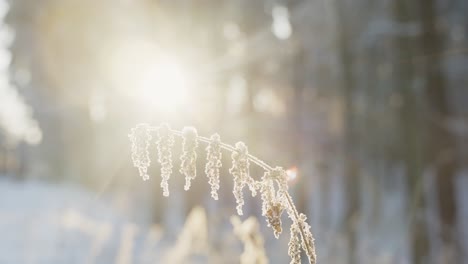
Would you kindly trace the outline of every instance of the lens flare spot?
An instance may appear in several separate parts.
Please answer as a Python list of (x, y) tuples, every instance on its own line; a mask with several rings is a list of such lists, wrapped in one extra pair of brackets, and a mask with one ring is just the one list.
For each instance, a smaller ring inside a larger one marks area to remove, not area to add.
[(292, 181), (296, 180), (296, 179), (298, 175), (298, 171), (296, 166), (294, 166), (286, 170), (287, 175), (288, 177), (288, 181)]

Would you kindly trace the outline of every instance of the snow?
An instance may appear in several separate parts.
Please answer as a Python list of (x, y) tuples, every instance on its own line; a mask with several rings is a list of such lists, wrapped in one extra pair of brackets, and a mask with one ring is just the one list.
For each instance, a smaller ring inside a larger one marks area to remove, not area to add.
[(0, 182), (0, 235), (0, 263), (45, 263), (49, 264), (60, 263), (117, 263), (121, 264), (130, 263), (153, 263), (158, 252), (157, 243), (162, 235), (161, 229), (157, 227), (148, 228), (142, 227), (130, 222), (128, 218), (113, 210), (109, 203), (101, 198), (96, 198), (94, 194), (75, 186), (60, 184), (50, 184), (35, 182), (13, 182), (3, 179)]
[[(168, 248), (178, 248), (176, 254), (191, 254), (183, 263), (204, 263), (208, 260), (223, 259), (223, 263), (237, 263), (241, 252), (241, 242), (232, 235), (232, 226), (228, 225), (217, 228), (211, 224), (202, 224), (209, 235), (194, 244), (202, 245), (200, 241), (208, 240), (209, 248), (200, 253), (183, 252), (177, 245), (181, 243), (181, 231), (191, 226), (187, 220), (186, 227), (181, 228), (185, 221), (179, 210), (169, 210), (166, 216), (164, 233), (162, 227), (149, 225), (135, 221), (136, 209), (131, 212), (124, 212), (116, 206), (110, 196), (98, 195), (81, 187), (63, 183), (57, 184), (29, 181), (25, 182), (16, 182), (0, 178), (0, 264), (33, 263), (43, 264), (106, 263), (126, 264), (135, 263), (166, 263), (162, 260), (172, 251)], [(408, 263), (410, 254), (406, 240), (407, 231), (403, 211), (406, 197), (404, 193), (393, 190), (387, 190), (380, 206), (386, 209), (379, 218), (380, 222), (370, 230), (366, 224), (359, 225), (359, 254), (363, 263)], [(346, 257), (346, 248), (343, 237), (338, 232), (335, 224), (330, 223), (326, 226), (318, 225), (316, 219), (314, 220), (320, 263), (342, 263)], [(266, 253), (272, 263), (282, 263), (288, 261), (285, 249), (289, 235), (285, 234), (281, 236), (279, 241), (274, 239), (270, 229), (267, 228), (260, 218), (262, 233), (265, 239)], [(463, 192), (468, 185), (467, 170), (460, 174), (457, 184), (460, 204), (468, 198), (467, 192)], [(468, 248), (468, 230), (463, 223), (460, 227), (461, 247)], [(174, 194), (171, 208), (181, 208), (180, 195)], [(467, 206), (460, 206), (460, 224), (468, 215)], [(338, 200), (329, 196), (332, 209), (339, 206)], [(367, 219), (370, 206), (363, 211), (363, 219)], [(337, 188), (343, 184), (337, 181), (332, 185)], [(208, 205), (208, 214), (212, 218), (213, 213)], [(339, 193), (335, 188), (331, 193), (335, 195)], [(320, 212), (312, 211), (314, 215), (320, 216)], [(199, 227), (190, 230), (201, 231)], [(220, 261), (207, 261), (214, 264)], [(315, 199), (320, 198), (312, 192)]]

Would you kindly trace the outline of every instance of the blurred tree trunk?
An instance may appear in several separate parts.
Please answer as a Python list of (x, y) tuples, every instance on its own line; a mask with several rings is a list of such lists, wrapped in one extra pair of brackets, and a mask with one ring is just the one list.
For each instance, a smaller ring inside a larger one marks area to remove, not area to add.
[(449, 253), (443, 257), (444, 263), (460, 263), (456, 255), (457, 248), (456, 235), (456, 201), (454, 183), (457, 166), (456, 155), (456, 146), (455, 137), (444, 125), (451, 115), (451, 111), (447, 99), (448, 86), (446, 85), (441, 68), (442, 63), (441, 58), (442, 47), (441, 39), (438, 35), (436, 27), (436, 4), (434, 0), (419, 0), (419, 6), (421, 14), (422, 29), (421, 46), (423, 54), (425, 75), (426, 88), (425, 92), (429, 103), (428, 116), (425, 120), (427, 123), (428, 138), (427, 165), (434, 168), (436, 176), (436, 182), (438, 193), (439, 216), (441, 225), (440, 234), (441, 239), (444, 245), (444, 253)]
[[(395, 74), (395, 83), (402, 101), (399, 111), (401, 137), (400, 156), (405, 165), (408, 188), (409, 200), (409, 217), (410, 243), (412, 251), (412, 263), (418, 264), (427, 263), (427, 259), (429, 251), (429, 238), (427, 232), (427, 224), (424, 216), (426, 209), (426, 202), (422, 191), (423, 181), (422, 176), (423, 172), (421, 140), (421, 122), (419, 114), (420, 110), (420, 104), (414, 88), (415, 69), (412, 63), (411, 57), (415, 52), (417, 42), (415, 36), (403, 34), (402, 32), (397, 32), (395, 39), (396, 52), (397, 54), (394, 66)], [(397, 0), (394, 4), (394, 16), (397, 24), (405, 26), (417, 19), (414, 6), (410, 3), (404, 0)]]
[(346, 12), (346, 1), (335, 0), (335, 6), (337, 17), (337, 46), (342, 67), (341, 72), (341, 89), (343, 101), (343, 118), (344, 124), (343, 128), (344, 152), (344, 168), (345, 204), (345, 218), (342, 227), (346, 235), (347, 242), (349, 253), (349, 264), (359, 263), (357, 251), (357, 228), (359, 209), (359, 174), (357, 162), (354, 157), (355, 155), (355, 144), (356, 136), (354, 127), (356, 122), (354, 112), (353, 97), (355, 90), (355, 86), (352, 69), (353, 65), (353, 59), (351, 47), (351, 38), (347, 24), (348, 22), (345, 16)]

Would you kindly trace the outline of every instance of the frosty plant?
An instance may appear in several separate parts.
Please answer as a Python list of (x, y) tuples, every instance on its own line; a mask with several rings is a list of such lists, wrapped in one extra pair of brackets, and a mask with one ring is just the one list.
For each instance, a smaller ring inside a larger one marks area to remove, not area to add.
[[(171, 151), (176, 137), (182, 138), (183, 149), (179, 172), (185, 176), (185, 190), (189, 190), (191, 183), (196, 177), (196, 165), (199, 142), (206, 143), (206, 161), (205, 170), (211, 189), (211, 195), (213, 199), (218, 200), (219, 180), (220, 174), (222, 150), (231, 153), (232, 165), (229, 171), (233, 175), (234, 185), (233, 193), (237, 204), (236, 210), (239, 215), (243, 214), (242, 208), (244, 204), (243, 189), (247, 186), (253, 196), (260, 192), (262, 203), (262, 214), (266, 219), (268, 226), (272, 227), (275, 237), (278, 238), (282, 231), (281, 215), (285, 210), (292, 221), (290, 229), (289, 255), (293, 264), (301, 263), (301, 249), (307, 254), (310, 263), (316, 264), (314, 240), (304, 214), (298, 212), (288, 191), (287, 176), (286, 171), (280, 167), (272, 167), (253, 155), (249, 154), (247, 146), (242, 142), (238, 142), (233, 146), (222, 142), (219, 135), (215, 134), (208, 138), (199, 136), (196, 129), (192, 127), (186, 127), (181, 131), (171, 129), (166, 123), (159, 126), (153, 126), (146, 124), (140, 124), (131, 130), (129, 137), (132, 144), (132, 156), (133, 162), (143, 180), (149, 180), (148, 169), (150, 163), (149, 150), (154, 134), (156, 134), (156, 141), (158, 160), (161, 166), (161, 186), (164, 196), (169, 196), (168, 182), (172, 173), (173, 163)], [(259, 181), (252, 178), (248, 170), (251, 162), (264, 169), (264, 174)]]

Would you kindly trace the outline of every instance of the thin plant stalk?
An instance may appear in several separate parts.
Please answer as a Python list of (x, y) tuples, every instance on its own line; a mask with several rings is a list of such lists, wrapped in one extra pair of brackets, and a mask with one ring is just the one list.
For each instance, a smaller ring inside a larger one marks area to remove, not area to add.
[[(275, 179), (276, 182), (279, 187), (281, 193), (285, 196), (285, 200), (291, 213), (289, 215), (294, 224), (297, 224), (303, 245), (303, 250), (305, 250), (309, 260), (309, 263), (314, 264), (316, 263), (313, 240), (309, 241), (306, 234), (307, 234), (309, 230), (305, 230), (301, 218), (302, 214), (300, 215), (295, 206), (290, 195), (287, 190), (279, 180)], [(271, 172), (275, 170), (274, 168), (255, 156), (250, 154), (247, 154), (248, 159), (253, 163), (262, 168), (267, 172)], [(237, 151), (235, 147), (231, 145), (221, 142), (219, 142), (219, 146), (227, 152), (232, 153)], [(196, 135), (196, 140), (204, 143), (208, 144), (212, 142), (209, 138), (198, 135)], [(173, 129), (169, 129), (169, 132), (179, 137), (183, 138), (184, 136), (182, 131), (175, 130)], [(147, 131), (157, 131), (158, 127), (149, 126)]]

